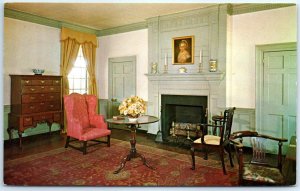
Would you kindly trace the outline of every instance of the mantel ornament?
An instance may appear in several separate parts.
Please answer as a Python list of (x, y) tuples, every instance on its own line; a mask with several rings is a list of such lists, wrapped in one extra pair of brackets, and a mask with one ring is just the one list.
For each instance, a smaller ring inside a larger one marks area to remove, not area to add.
[(212, 58), (209, 62), (209, 71), (212, 72), (216, 72), (217, 70), (217, 61), (216, 60), (212, 60)]
[(187, 72), (187, 68), (183, 67), (182, 67), (180, 68), (179, 69), (179, 73), (186, 73)]
[(153, 74), (157, 74), (158, 73), (157, 69), (157, 65), (158, 66), (156, 62), (154, 62), (152, 63), (151, 72)]

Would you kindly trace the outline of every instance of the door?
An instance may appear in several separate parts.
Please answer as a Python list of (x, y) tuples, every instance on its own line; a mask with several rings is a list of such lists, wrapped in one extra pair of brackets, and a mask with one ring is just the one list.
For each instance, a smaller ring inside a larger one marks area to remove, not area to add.
[(263, 94), (262, 105), (261, 112), (262, 110), (262, 115), (261, 132), (268, 135), (285, 138), (289, 139), (291, 136), (296, 135), (296, 98), (297, 86), (296, 82), (297, 78), (296, 69), (297, 71), (296, 65), (297, 55), (296, 50), (287, 50), (283, 51), (263, 51), (263, 75), (262, 90)]
[[(297, 43), (282, 43), (280, 44), (261, 45), (256, 47), (256, 56), (257, 60), (256, 65), (256, 128), (258, 132), (272, 136), (284, 138), (290, 140), (291, 136), (296, 135), (296, 119), (297, 73)], [(277, 153), (277, 145), (269, 145), (268, 151), (272, 153)], [(284, 142), (283, 149), (283, 153), (285, 153), (289, 144)]]
[(108, 76), (109, 83), (109, 92), (108, 117), (112, 119), (112, 116), (119, 115), (118, 107), (124, 98), (128, 97), (132, 95), (136, 95), (136, 57), (134, 56), (131, 56), (127, 57), (109, 58), (109, 78)]

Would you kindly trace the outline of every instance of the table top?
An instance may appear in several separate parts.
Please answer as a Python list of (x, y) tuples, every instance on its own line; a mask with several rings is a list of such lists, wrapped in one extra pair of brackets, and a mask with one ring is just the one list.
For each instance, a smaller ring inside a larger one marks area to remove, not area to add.
[(156, 116), (143, 115), (139, 117), (136, 122), (130, 122), (126, 116), (124, 119), (108, 119), (106, 120), (108, 123), (117, 124), (134, 125), (135, 124), (146, 124), (153, 123), (159, 121), (159, 118), (155, 117)]

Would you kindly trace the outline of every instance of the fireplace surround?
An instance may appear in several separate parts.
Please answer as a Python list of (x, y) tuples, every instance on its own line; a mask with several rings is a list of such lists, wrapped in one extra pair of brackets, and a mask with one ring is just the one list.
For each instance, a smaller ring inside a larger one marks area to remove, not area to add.
[[(160, 130), (162, 131), (165, 126), (165, 122), (169, 125), (172, 121), (166, 122), (164, 118), (164, 100), (175, 99), (171, 97), (162, 98), (166, 95), (183, 96), (189, 96), (198, 98), (200, 100), (205, 98), (207, 100), (205, 106), (205, 113), (207, 107), (207, 120), (211, 119), (211, 116), (219, 113), (224, 110), (225, 106), (226, 99), (224, 86), (222, 83), (224, 83), (224, 72), (204, 72), (202, 73), (172, 74), (171, 73), (165, 74), (147, 74), (149, 80), (148, 87), (149, 94), (148, 101), (148, 114), (152, 115), (157, 116), (161, 119), (160, 123), (152, 124), (148, 126), (148, 133), (155, 134)], [(173, 109), (184, 110), (188, 107), (191, 107), (191, 104), (186, 99), (182, 99), (176, 109), (174, 105), (167, 106)], [(189, 108), (195, 111), (201, 110), (201, 106), (197, 105), (193, 108)], [(191, 123), (188, 121), (180, 121), (185, 122)]]
[(206, 123), (207, 119), (207, 96), (202, 96), (180, 95), (166, 95), (164, 93), (161, 97), (161, 125), (162, 137), (164, 141), (170, 136), (170, 129), (174, 123), (179, 124), (195, 124)]

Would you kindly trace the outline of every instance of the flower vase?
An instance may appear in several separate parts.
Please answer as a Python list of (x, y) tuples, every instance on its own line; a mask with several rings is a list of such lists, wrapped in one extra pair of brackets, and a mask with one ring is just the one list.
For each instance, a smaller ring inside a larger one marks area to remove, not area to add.
[(137, 122), (137, 119), (139, 118), (136, 118), (128, 117), (129, 122)]

